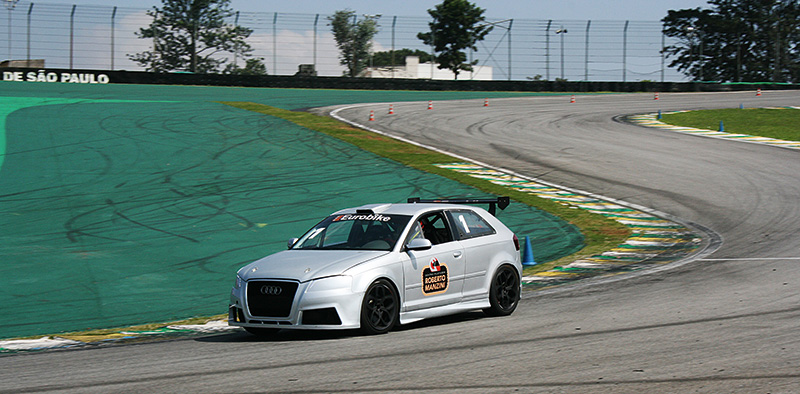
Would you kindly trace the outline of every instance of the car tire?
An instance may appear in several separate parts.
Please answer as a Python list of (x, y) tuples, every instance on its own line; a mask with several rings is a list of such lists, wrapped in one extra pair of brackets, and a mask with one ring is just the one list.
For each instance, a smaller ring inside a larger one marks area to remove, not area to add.
[(251, 334), (263, 338), (267, 338), (272, 337), (280, 330), (276, 328), (256, 327), (244, 327), (245, 331)]
[(399, 298), (394, 286), (387, 279), (378, 279), (369, 286), (366, 291), (362, 302), (360, 323), (362, 332), (369, 335), (383, 334), (391, 330), (396, 324), (399, 319)]
[(516, 269), (509, 265), (502, 265), (495, 273), (492, 279), (489, 295), (490, 307), (483, 310), (486, 315), (493, 316), (506, 316), (511, 314), (516, 308), (520, 299), (521, 292), (519, 275)]

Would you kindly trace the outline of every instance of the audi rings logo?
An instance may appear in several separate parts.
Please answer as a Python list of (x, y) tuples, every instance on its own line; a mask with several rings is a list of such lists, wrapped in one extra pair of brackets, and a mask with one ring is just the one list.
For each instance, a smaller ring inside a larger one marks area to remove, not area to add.
[(260, 288), (260, 290), (261, 294), (266, 295), (273, 296), (277, 296), (281, 294), (283, 289), (279, 286), (269, 285), (265, 285)]

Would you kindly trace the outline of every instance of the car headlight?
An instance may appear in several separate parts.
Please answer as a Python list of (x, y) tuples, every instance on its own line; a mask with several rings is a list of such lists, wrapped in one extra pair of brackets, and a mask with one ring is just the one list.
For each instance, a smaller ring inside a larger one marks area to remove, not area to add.
[(236, 278), (236, 280), (234, 286), (235, 289), (237, 289), (241, 288), (244, 283), (244, 279), (242, 279), (237, 273)]
[(307, 291), (328, 291), (342, 289), (350, 289), (352, 282), (352, 277), (340, 275), (341, 276), (334, 276), (317, 279), (311, 282)]

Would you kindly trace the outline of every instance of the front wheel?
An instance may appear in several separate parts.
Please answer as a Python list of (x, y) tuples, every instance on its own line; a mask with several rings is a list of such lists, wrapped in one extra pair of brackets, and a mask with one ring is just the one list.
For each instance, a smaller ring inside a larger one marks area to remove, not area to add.
[(367, 334), (382, 334), (391, 330), (395, 325), (398, 319), (399, 313), (399, 298), (395, 289), (389, 281), (384, 279), (379, 279), (372, 283), (368, 288), (363, 299), (361, 311), (361, 330)]
[(491, 283), (489, 295), (490, 307), (483, 310), (488, 316), (506, 316), (511, 314), (517, 307), (520, 297), (520, 278), (516, 269), (508, 265), (503, 265), (495, 273)]

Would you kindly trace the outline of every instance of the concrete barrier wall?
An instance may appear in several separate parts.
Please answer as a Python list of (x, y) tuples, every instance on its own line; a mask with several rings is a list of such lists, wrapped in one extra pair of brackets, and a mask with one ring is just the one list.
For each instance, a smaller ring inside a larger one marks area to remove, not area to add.
[(331, 77), (284, 76), (253, 76), (218, 74), (168, 73), (154, 73), (135, 71), (113, 71), (57, 69), (5, 68), (1, 70), (4, 81), (18, 81), (47, 83), (122, 84), (149, 84), (291, 88), (324, 89), (386, 90), (463, 91), (520, 91), (543, 92), (678, 92), (711, 91), (734, 91), (762, 89), (767, 90), (800, 89), (799, 84), (750, 83), (684, 82), (650, 82), (546, 81), (465, 81)]

